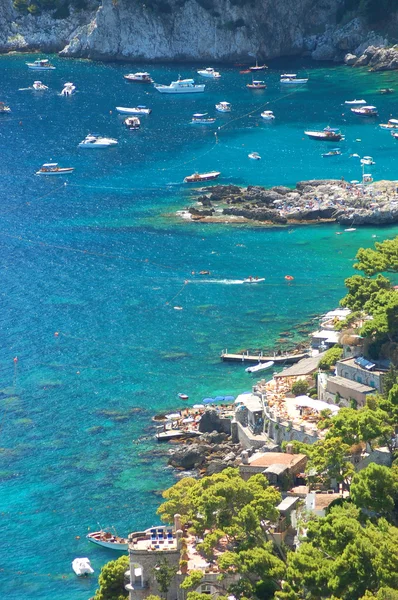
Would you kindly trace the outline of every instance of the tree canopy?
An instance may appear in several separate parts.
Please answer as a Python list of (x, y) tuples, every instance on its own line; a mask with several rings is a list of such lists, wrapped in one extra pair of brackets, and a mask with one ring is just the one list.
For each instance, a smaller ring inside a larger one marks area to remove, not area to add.
[(129, 566), (129, 556), (122, 556), (116, 560), (111, 561), (104, 565), (101, 570), (98, 581), (100, 587), (96, 592), (93, 600), (123, 600), (127, 598), (128, 594), (124, 586), (124, 575)]
[(380, 515), (390, 516), (394, 508), (398, 492), (398, 478), (395, 472), (390, 468), (380, 465), (371, 462), (366, 468), (355, 474), (352, 480), (350, 492), (352, 500), (356, 506), (376, 513)]

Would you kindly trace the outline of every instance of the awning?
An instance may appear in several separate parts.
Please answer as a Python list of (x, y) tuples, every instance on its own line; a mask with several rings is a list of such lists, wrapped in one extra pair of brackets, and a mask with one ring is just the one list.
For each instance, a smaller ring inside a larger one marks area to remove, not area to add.
[(332, 412), (336, 413), (341, 409), (338, 406), (319, 400), (314, 399), (304, 395), (303, 396), (299, 396), (291, 400), (294, 405), (304, 407), (311, 408), (319, 412), (326, 409), (330, 410)]

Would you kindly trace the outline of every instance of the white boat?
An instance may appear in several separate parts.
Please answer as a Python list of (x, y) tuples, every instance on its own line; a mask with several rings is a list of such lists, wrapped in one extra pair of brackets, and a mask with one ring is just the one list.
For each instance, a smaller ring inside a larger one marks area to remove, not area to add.
[(61, 96), (70, 96), (74, 94), (76, 90), (76, 88), (74, 84), (70, 82), (64, 84), (64, 87), (61, 92)]
[(40, 71), (49, 70), (54, 70), (56, 67), (52, 65), (48, 59), (38, 59), (32, 63), (27, 61), (26, 65), (27, 65), (29, 69), (36, 70), (42, 70)]
[(249, 367), (245, 369), (246, 372), (251, 373), (266, 370), (270, 368), (274, 365), (274, 361), (266, 361), (268, 362), (261, 363), (261, 362), (257, 365)]
[(215, 68), (207, 67), (209, 68), (202, 69), (197, 71), (198, 74), (205, 77), (210, 78), (216, 79), (221, 77), (221, 74), (218, 72), (213, 69)]
[(365, 156), (359, 160), (362, 165), (374, 165), (375, 163), (372, 157), (370, 156)]
[(225, 101), (222, 101), (215, 105), (216, 110), (219, 112), (224, 112), (222, 113), (231, 112), (231, 105), (230, 103)]
[(84, 140), (78, 144), (78, 147), (85, 148), (104, 148), (117, 145), (118, 143), (117, 139), (102, 137), (95, 134), (88, 134)]
[(33, 86), (32, 86), (35, 91), (44, 91), (48, 89), (48, 86), (44, 85), (41, 81), (34, 81)]
[(373, 176), (370, 174), (366, 174), (364, 173), (362, 178), (362, 182), (365, 183), (372, 183), (373, 181)]
[(363, 106), (359, 108), (351, 108), (351, 112), (360, 116), (369, 117), (379, 116), (378, 115), (378, 111), (376, 107), (375, 106), (367, 105), (368, 106)]
[(3, 102), (0, 102), (0, 114), (4, 114), (9, 113), (11, 112), (11, 108)]
[(321, 131), (304, 131), (304, 134), (308, 136), (311, 139), (322, 141), (336, 141), (344, 140), (344, 136), (342, 134), (339, 129), (327, 126)]
[(89, 559), (85, 557), (86, 558), (77, 558), (72, 561), (72, 568), (76, 575), (79, 576), (83, 576), (90, 575), (94, 573), (94, 569), (92, 567)]
[(258, 65), (258, 63), (256, 59), (256, 64), (255, 66), (251, 66), (249, 67), (249, 71), (254, 72), (258, 71), (262, 71), (269, 68), (268, 67), (268, 66), (264, 64), (262, 65)]
[(125, 126), (129, 129), (132, 130), (136, 130), (140, 128), (140, 123), (141, 125), (139, 118), (135, 116), (129, 116), (131, 117), (127, 117), (124, 121)]
[(152, 111), (152, 109), (148, 108), (147, 107), (142, 105), (138, 105), (137, 107), (127, 108), (129, 107), (116, 107), (117, 112), (121, 114), (134, 115), (149, 115)]
[(345, 101), (345, 104), (350, 105), (362, 105), (366, 104), (366, 100), (362, 99), (359, 100), (355, 99), (351, 101)]
[(347, 232), (351, 232), (356, 231), (356, 228), (354, 228), (350, 227), (352, 228), (347, 228), (343, 231)]
[(211, 124), (215, 123), (216, 119), (214, 118), (209, 117), (205, 116), (209, 113), (197, 113), (192, 116), (192, 118), (191, 123), (196, 124)]
[(341, 151), (339, 148), (335, 148), (329, 151), (330, 152), (324, 153), (322, 155), (322, 157), (326, 157), (337, 156), (341, 155)]
[(69, 168), (63, 168), (58, 166), (58, 163), (45, 163), (36, 173), (36, 175), (54, 176), (55, 175), (63, 175), (72, 173), (75, 169), (71, 167)]
[(280, 79), (280, 83), (283, 84), (304, 84), (308, 82), (308, 78), (297, 78), (297, 74), (282, 74)]
[(393, 138), (398, 139), (398, 133), (396, 132), (391, 132), (392, 137), (395, 137)]
[(124, 79), (129, 82), (138, 83), (153, 83), (153, 80), (148, 72), (136, 72), (138, 73), (124, 75)]
[(189, 396), (188, 395), (183, 393), (179, 393), (178, 396), (180, 399), (184, 400), (188, 400), (189, 398)]
[(379, 124), (379, 127), (383, 129), (397, 129), (398, 127), (398, 119), (389, 119), (387, 124)]
[(249, 277), (243, 280), (243, 283), (248, 284), (256, 284), (265, 281), (265, 278), (262, 278), (249, 276)]
[(202, 173), (195, 173), (191, 175), (184, 178), (184, 183), (198, 183), (200, 182), (212, 180), (218, 178), (221, 173), (216, 171), (210, 171), (212, 172)]
[(179, 77), (177, 81), (173, 81), (170, 85), (154, 84), (155, 89), (161, 93), (175, 94), (190, 93), (195, 93), (204, 92), (205, 88), (205, 84), (195, 84), (194, 79), (182, 79)]
[(101, 530), (95, 532), (89, 533), (86, 537), (89, 541), (98, 545), (111, 549), (115, 550), (124, 551), (128, 549), (128, 540), (120, 537), (116, 535), (109, 531)]
[(252, 83), (247, 84), (246, 87), (250, 89), (256, 89), (254, 90), (260, 89), (264, 89), (267, 87), (264, 81), (260, 80), (252, 80)]
[(261, 117), (265, 120), (269, 120), (267, 121), (274, 120), (275, 118), (275, 117), (273, 113), (274, 112), (270, 110), (266, 110), (261, 113)]
[(248, 153), (248, 158), (252, 159), (253, 160), (260, 160), (261, 158), (261, 157), (258, 152), (253, 152), (249, 154)]

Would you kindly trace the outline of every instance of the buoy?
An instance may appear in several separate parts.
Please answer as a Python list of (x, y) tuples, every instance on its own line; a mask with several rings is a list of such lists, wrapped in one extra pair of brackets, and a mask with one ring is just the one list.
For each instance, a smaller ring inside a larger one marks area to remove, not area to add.
[(285, 278), (285, 280), (291, 281), (294, 280), (294, 277), (289, 275), (286, 275)]
[(56, 337), (58, 337), (59, 336), (59, 332), (55, 332), (54, 335)]
[(18, 362), (18, 357), (14, 357), (13, 362), (16, 363)]

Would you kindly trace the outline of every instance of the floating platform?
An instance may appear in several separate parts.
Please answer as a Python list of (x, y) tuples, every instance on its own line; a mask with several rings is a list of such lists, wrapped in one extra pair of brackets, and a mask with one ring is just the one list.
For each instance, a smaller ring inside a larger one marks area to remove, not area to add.
[(271, 356), (255, 355), (250, 355), (249, 353), (237, 354), (225, 352), (223, 351), (220, 356), (221, 360), (228, 362), (257, 363), (261, 363), (265, 362), (272, 361), (276, 364), (293, 364), (309, 356), (308, 352), (297, 354), (284, 354)]

